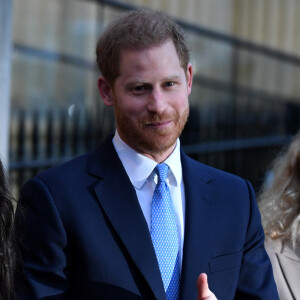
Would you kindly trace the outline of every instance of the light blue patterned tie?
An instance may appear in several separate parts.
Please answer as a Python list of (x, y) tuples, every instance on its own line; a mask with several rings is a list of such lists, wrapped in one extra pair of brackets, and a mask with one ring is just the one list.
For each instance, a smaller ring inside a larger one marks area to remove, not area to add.
[(168, 170), (169, 166), (163, 163), (156, 166), (155, 171), (158, 177), (158, 181), (154, 191), (152, 203), (151, 235), (159, 266), (164, 286), (168, 300), (174, 300), (178, 299), (180, 274), (179, 261), (179, 247), (178, 236), (173, 203), (171, 197), (169, 188), (166, 182)]

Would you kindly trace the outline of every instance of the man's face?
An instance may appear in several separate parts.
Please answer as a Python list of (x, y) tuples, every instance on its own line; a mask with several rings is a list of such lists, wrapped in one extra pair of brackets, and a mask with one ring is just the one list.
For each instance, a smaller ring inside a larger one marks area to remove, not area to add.
[(177, 137), (181, 134), (188, 117), (189, 111), (188, 97), (191, 91), (192, 75), (192, 67), (189, 65), (186, 72), (182, 69), (173, 41), (169, 40), (162, 45), (143, 50), (133, 49), (125, 49), (121, 51), (120, 60), (120, 74), (117, 78), (111, 91), (113, 104), (116, 118), (117, 128), (121, 138), (131, 147), (137, 151), (145, 155), (165, 154), (169, 155), (173, 150), (175, 146)]

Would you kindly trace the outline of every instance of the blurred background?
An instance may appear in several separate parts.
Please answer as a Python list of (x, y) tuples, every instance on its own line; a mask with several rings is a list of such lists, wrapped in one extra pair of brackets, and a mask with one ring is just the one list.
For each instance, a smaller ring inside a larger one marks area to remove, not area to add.
[(287, 143), (300, 127), (300, 1), (294, 0), (125, 0), (108, 1), (91, 0), (3, 0), (0, 5), (1, 30), (0, 61), (1, 78), (0, 85), (1, 98), (0, 129), (1, 154), (7, 165), (13, 190), (16, 195), (24, 181), (46, 168), (64, 161), (96, 147), (115, 128), (112, 110), (103, 106), (97, 91), (97, 79), (99, 75), (95, 62), (95, 49), (96, 41), (107, 24), (125, 10), (145, 7), (165, 11), (185, 28), (191, 47), (191, 56), (195, 71), (194, 85), (190, 99), (191, 109), (190, 118), (181, 138), (183, 147), (188, 154), (198, 160), (249, 179), (257, 192), (266, 174), (270, 163), (280, 148)]

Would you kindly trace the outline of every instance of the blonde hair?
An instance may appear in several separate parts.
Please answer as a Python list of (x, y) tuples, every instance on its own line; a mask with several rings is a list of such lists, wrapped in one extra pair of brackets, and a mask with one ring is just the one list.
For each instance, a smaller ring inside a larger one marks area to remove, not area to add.
[(295, 248), (300, 239), (300, 133), (298, 133), (290, 144), (286, 150), (286, 147), (273, 164), (272, 172), (273, 178), (271, 184), (265, 183), (258, 198), (259, 205), (262, 218), (262, 222), (266, 236), (272, 239), (290, 240), (294, 248)]

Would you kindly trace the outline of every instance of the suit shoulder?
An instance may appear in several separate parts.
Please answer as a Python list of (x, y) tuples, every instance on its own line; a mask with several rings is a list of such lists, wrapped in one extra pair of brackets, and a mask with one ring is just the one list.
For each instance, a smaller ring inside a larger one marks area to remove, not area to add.
[(48, 181), (54, 179), (59, 180), (63, 180), (64, 182), (64, 178), (70, 178), (68, 177), (75, 178), (80, 174), (83, 173), (84, 168), (85, 169), (88, 162), (89, 158), (92, 154), (92, 152), (84, 154), (83, 154), (60, 164), (52, 167), (38, 174), (35, 178), (42, 181)]
[(189, 165), (190, 163), (199, 173), (203, 174), (208, 178), (212, 178), (215, 180), (220, 181), (218, 180), (225, 181), (244, 182), (245, 182), (245, 179), (239, 176), (214, 167), (203, 163), (196, 160), (188, 156), (186, 156), (186, 160), (187, 160)]

